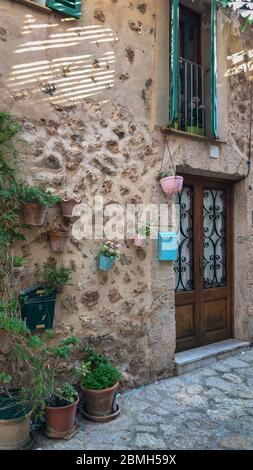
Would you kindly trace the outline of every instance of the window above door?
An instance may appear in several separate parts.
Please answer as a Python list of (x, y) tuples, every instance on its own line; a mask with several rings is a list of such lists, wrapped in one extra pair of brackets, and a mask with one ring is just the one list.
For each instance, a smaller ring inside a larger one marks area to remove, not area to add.
[(170, 127), (192, 134), (217, 138), (217, 99), (216, 82), (217, 68), (216, 45), (216, 0), (207, 0), (194, 2), (187, 0), (182, 1), (176, 0), (170, 0), (170, 104), (169, 121)]

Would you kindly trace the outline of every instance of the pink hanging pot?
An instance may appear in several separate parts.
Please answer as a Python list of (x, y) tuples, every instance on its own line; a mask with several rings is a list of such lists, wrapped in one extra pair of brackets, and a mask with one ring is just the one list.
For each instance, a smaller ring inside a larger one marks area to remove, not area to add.
[(169, 195), (173, 195), (173, 194), (181, 192), (183, 184), (183, 177), (181, 176), (168, 176), (164, 178), (163, 178), (160, 180), (160, 184), (164, 192), (165, 193)]

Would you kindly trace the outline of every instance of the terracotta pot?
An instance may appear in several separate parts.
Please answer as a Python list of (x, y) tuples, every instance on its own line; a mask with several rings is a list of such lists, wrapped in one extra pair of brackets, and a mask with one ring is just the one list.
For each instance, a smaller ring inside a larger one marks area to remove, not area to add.
[(117, 382), (116, 384), (109, 388), (102, 390), (97, 390), (87, 389), (81, 386), (82, 394), (83, 392), (84, 406), (85, 411), (88, 415), (95, 416), (105, 416), (113, 414), (113, 404), (115, 397), (116, 392), (118, 388), (119, 383)]
[(65, 199), (67, 200), (62, 200), (61, 203), (62, 214), (64, 217), (71, 218), (72, 216), (73, 209), (75, 206), (75, 205), (79, 203), (79, 201), (74, 199)]
[(167, 194), (171, 195), (179, 192), (182, 190), (183, 182), (183, 177), (179, 176), (167, 176), (169, 177), (162, 178), (160, 181), (161, 186), (164, 192)]
[(31, 412), (22, 417), (16, 419), (12, 419), (0, 420), (0, 450), (13, 450), (30, 449), (33, 444), (33, 440), (30, 434), (30, 424)]
[(49, 237), (52, 250), (52, 251), (57, 252), (64, 252), (64, 249), (69, 235), (68, 232), (60, 231), (51, 231), (53, 232), (49, 232)]
[(46, 215), (47, 213), (47, 208), (39, 205), (37, 204), (32, 203), (28, 204), (29, 203), (25, 204), (22, 204), (22, 211), (24, 220), (26, 224), (33, 226), (42, 226), (45, 222)]
[(77, 406), (79, 402), (79, 396), (76, 401), (69, 405), (59, 407), (55, 407), (45, 406), (45, 421), (47, 430), (51, 432), (60, 433), (66, 433), (70, 432), (74, 429), (76, 424), (76, 420)]

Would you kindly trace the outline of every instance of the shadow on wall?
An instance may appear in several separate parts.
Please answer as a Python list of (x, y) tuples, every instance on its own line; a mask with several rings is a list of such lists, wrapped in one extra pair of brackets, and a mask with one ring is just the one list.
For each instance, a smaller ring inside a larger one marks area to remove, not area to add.
[[(24, 99), (28, 96), (34, 102), (49, 102), (57, 104), (77, 103), (85, 98), (94, 96), (114, 86), (114, 71), (115, 56), (112, 46), (119, 39), (112, 29), (97, 25), (78, 27), (73, 19), (61, 19), (60, 24), (39, 24), (33, 15), (26, 14), (21, 34), (24, 39), (14, 51), (18, 58), (24, 56), (26, 60), (13, 66), (7, 85), (12, 89), (12, 93), (16, 99)], [(88, 54), (79, 54), (82, 49), (87, 49), (95, 52)], [(99, 56), (97, 52), (99, 45), (102, 50)], [(41, 98), (41, 91), (45, 94), (45, 99)], [(31, 61), (27, 60), (27, 56), (30, 52)], [(42, 39), (37, 39), (37, 32)], [(36, 35), (36, 40), (31, 39)]]
[(253, 79), (253, 49), (248, 49), (250, 50), (243, 50), (235, 53), (227, 57), (227, 58), (231, 65), (228, 69), (225, 74), (225, 77), (227, 77), (238, 74), (242, 72), (244, 72), (248, 75), (250, 79)]

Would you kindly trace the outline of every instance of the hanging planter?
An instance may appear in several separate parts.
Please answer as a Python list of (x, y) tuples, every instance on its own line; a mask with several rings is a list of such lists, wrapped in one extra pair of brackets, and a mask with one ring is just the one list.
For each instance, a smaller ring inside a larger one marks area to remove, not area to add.
[(44, 225), (47, 213), (47, 209), (60, 202), (62, 198), (58, 195), (52, 195), (50, 192), (38, 187), (30, 186), (26, 184), (21, 184), (19, 187), (19, 194), (18, 194), (22, 209), (23, 216), (25, 223), (31, 226), (40, 226)]
[(165, 146), (167, 146), (168, 151), (171, 162), (172, 168), (173, 168), (173, 172), (169, 169), (161, 170), (158, 174), (157, 178), (165, 194), (171, 196), (174, 194), (181, 192), (183, 185), (183, 178), (182, 176), (178, 176), (176, 175), (176, 171), (171, 152), (168, 142), (166, 137), (165, 136), (163, 151), (162, 168), (163, 164), (165, 155)]
[(108, 241), (103, 243), (102, 250), (100, 254), (99, 253), (98, 267), (100, 270), (107, 271), (111, 270), (119, 254), (119, 253), (118, 249), (120, 245), (110, 241)]
[(135, 246), (139, 247), (143, 247), (146, 243), (147, 240), (151, 233), (151, 229), (150, 222), (148, 221), (146, 221), (145, 225), (138, 230), (136, 235), (134, 241)]
[(49, 238), (51, 246), (52, 251), (55, 252), (64, 252), (64, 251), (67, 241), (69, 235), (68, 232), (60, 230), (57, 230), (49, 232)]
[(34, 203), (24, 203), (26, 204), (22, 204), (22, 212), (25, 223), (32, 226), (40, 226), (44, 225), (46, 216), (47, 214), (47, 208)]
[(183, 178), (184, 177), (175, 175), (173, 176), (165, 176), (168, 175), (168, 172), (164, 171), (159, 173), (159, 178), (160, 184), (164, 192), (165, 193), (169, 195), (173, 195), (173, 194), (181, 192), (183, 184)]
[(61, 203), (62, 215), (67, 218), (72, 218), (73, 216), (72, 217), (73, 210), (76, 205), (80, 203), (80, 201), (75, 199), (76, 198), (71, 198), (67, 199), (62, 199)]

